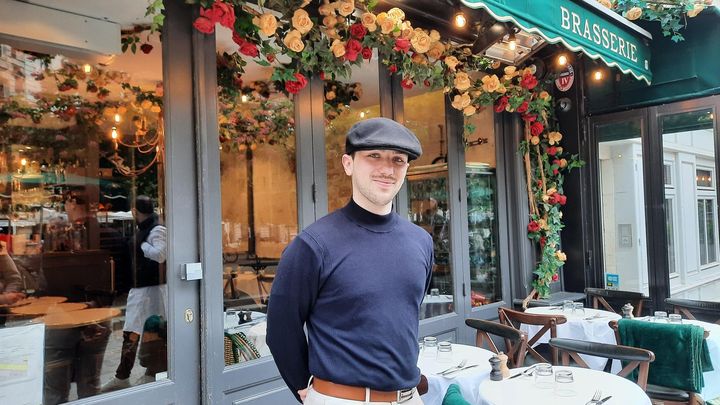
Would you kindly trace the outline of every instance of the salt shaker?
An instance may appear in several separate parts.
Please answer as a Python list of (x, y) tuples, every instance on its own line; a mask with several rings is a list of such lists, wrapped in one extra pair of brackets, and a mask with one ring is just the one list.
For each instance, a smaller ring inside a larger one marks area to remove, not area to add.
[(634, 318), (633, 312), (634, 308), (630, 303), (626, 303), (621, 309), (623, 318)]
[(510, 375), (510, 371), (507, 364), (508, 360), (508, 356), (505, 353), (501, 352), (496, 356), (499, 358), (500, 362), (500, 368), (501, 374), (503, 379), (508, 378)]
[(501, 369), (501, 360), (496, 354), (489, 359), (491, 366), (490, 380), (495, 381), (502, 381), (503, 377)]

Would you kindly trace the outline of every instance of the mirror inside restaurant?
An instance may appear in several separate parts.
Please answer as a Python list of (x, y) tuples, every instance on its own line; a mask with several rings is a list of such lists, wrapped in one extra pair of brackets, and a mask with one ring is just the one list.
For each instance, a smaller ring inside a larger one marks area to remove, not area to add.
[[(158, 34), (150, 32), (149, 22), (143, 21), (147, 2), (131, 1), (121, 7), (96, 9), (90, 3), (83, 5), (84, 13), (123, 29), (108, 46), (118, 50), (112, 55), (92, 49), (71, 50), (67, 47), (36, 43), (30, 39), (16, 42), (0, 39), (0, 341), (4, 351), (3, 364), (20, 367), (2, 378), (3, 389), (13, 399), (25, 398), (28, 403), (57, 404), (167, 378), (167, 291), (165, 281), (166, 240), (164, 190), (164, 151), (162, 50)], [(58, 22), (70, 14), (56, 9)], [(121, 52), (121, 43), (128, 43), (126, 52)]]

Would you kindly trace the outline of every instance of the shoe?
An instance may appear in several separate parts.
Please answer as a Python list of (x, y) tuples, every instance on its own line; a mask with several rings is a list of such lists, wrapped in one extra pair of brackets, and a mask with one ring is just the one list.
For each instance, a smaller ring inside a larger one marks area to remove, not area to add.
[(102, 393), (128, 388), (130, 387), (130, 383), (129, 378), (123, 379), (118, 378), (113, 376), (113, 379), (103, 385), (101, 389)]
[(156, 381), (154, 377), (149, 375), (144, 374), (136, 380), (133, 384), (133, 386), (136, 386), (154, 382)]

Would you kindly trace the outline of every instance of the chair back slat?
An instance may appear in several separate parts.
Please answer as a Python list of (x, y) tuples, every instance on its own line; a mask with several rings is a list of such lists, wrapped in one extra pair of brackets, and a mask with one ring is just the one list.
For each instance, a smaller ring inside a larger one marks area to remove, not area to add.
[(553, 364), (559, 364), (558, 352), (551, 347), (552, 360), (548, 361), (538, 352), (533, 347), (542, 336), (549, 332), (551, 337), (557, 336), (557, 325), (566, 323), (567, 319), (561, 315), (531, 314), (507, 308), (498, 308), (499, 319), (501, 323), (519, 330), (521, 324), (543, 326), (536, 334), (529, 338), (527, 345), (527, 353), (541, 362), (550, 362)]
[(466, 325), (476, 330), (476, 347), (484, 347), (484, 341), (487, 340), (489, 349), (496, 354), (500, 352), (494, 341), (492, 340), (491, 335), (504, 339), (509, 362), (511, 367), (520, 367), (524, 364), (525, 354), (527, 350), (527, 338), (526, 334), (512, 327), (496, 322), (471, 318), (465, 320)]
[(665, 303), (673, 308), (675, 313), (681, 313), (686, 319), (696, 320), (699, 316), (701, 320), (719, 324), (720, 324), (720, 302), (705, 301), (673, 298), (665, 298)]
[(619, 310), (613, 308), (607, 300), (619, 300), (625, 303), (630, 303), (634, 308), (633, 312), (634, 316), (639, 317), (642, 312), (643, 302), (650, 298), (639, 292), (593, 288), (589, 287), (585, 289), (586, 296), (592, 300), (593, 308), (600, 309), (599, 304), (603, 305), (603, 308), (611, 312), (622, 314)]

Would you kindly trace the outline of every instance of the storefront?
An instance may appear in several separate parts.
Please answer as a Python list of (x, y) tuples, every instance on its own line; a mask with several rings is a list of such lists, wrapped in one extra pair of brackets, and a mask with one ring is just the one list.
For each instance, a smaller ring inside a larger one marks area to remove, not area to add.
[[(269, 64), (246, 57), (243, 75), (234, 70), (239, 43), (229, 30), (219, 28), (210, 36), (193, 29), (199, 9), (181, 2), (167, 2), (161, 38), (145, 15), (146, 1), (92, 4), (58, 9), (52, 2), (27, 3), (7, 0), (0, 3), (0, 201), (2, 240), (22, 276), (23, 291), (62, 298), (95, 318), (88, 322), (72, 317), (56, 321), (36, 300), (6, 307), (6, 341), (23, 342), (12, 361), (31, 361), (16, 385), (0, 385), (0, 397), (15, 401), (28, 391), (52, 404), (83, 398), (83, 403), (187, 403), (290, 404), (294, 401), (278, 374), (264, 340), (264, 313), (281, 251), (302, 228), (347, 202), (351, 190), (340, 164), (346, 130), (360, 119), (383, 116), (401, 121), (418, 135), (425, 153), (411, 168), (395, 210), (433, 235), (436, 263), (431, 288), (421, 310), (420, 333), (471, 345), (475, 334), (463, 325), (465, 317), (496, 318), (497, 308), (528, 296), (536, 252), (527, 238), (528, 208), (523, 163), (517, 152), (523, 123), (519, 117), (486, 109), (466, 119), (441, 89), (406, 84), (372, 52), (361, 65), (352, 65), (348, 78), (311, 76), (308, 85), (296, 93), (276, 89)], [(561, 53), (575, 60), (590, 57), (626, 72), (635, 80), (650, 81), (646, 32), (593, 5), (558, 2), (545, 21), (527, 19), (527, 4), (499, 10), (493, 1), (465, 1), (470, 19), (511, 22), (523, 53), (495, 54), (506, 63), (531, 63), (548, 73)], [(137, 339), (158, 342), (132, 360), (128, 385), (100, 392), (125, 360), (123, 324), (134, 315), (128, 312), (127, 292), (137, 284), (138, 247), (132, 244), (139, 216), (130, 211), (139, 195), (148, 196), (166, 231), (167, 296), (154, 296), (156, 323), (143, 322)], [(557, 114), (570, 151), (583, 149), (585, 67), (575, 63), (575, 84), (553, 93), (571, 104)], [(426, 22), (454, 40), (475, 40), (475, 33), (461, 33), (448, 24), (454, 9), (433, 20), (419, 7), (405, 9), (409, 20)], [(583, 221), (584, 195), (564, 208), (567, 229)], [(509, 48), (509, 31), (481, 47), (504, 52)], [(565, 278), (552, 287), (577, 292), (575, 275), (566, 270)], [(87, 357), (82, 350), (92, 351), (93, 364), (81, 377), (76, 360)], [(45, 315), (45, 330), (25, 323), (26, 319)], [(586, 180), (574, 173), (565, 184), (571, 190)], [(568, 264), (581, 260), (568, 240)], [(51, 365), (59, 376), (50, 383), (44, 374)], [(591, 35), (596, 26), (599, 34), (599, 45)], [(394, 2), (382, 2), (380, 8), (390, 9)]]

